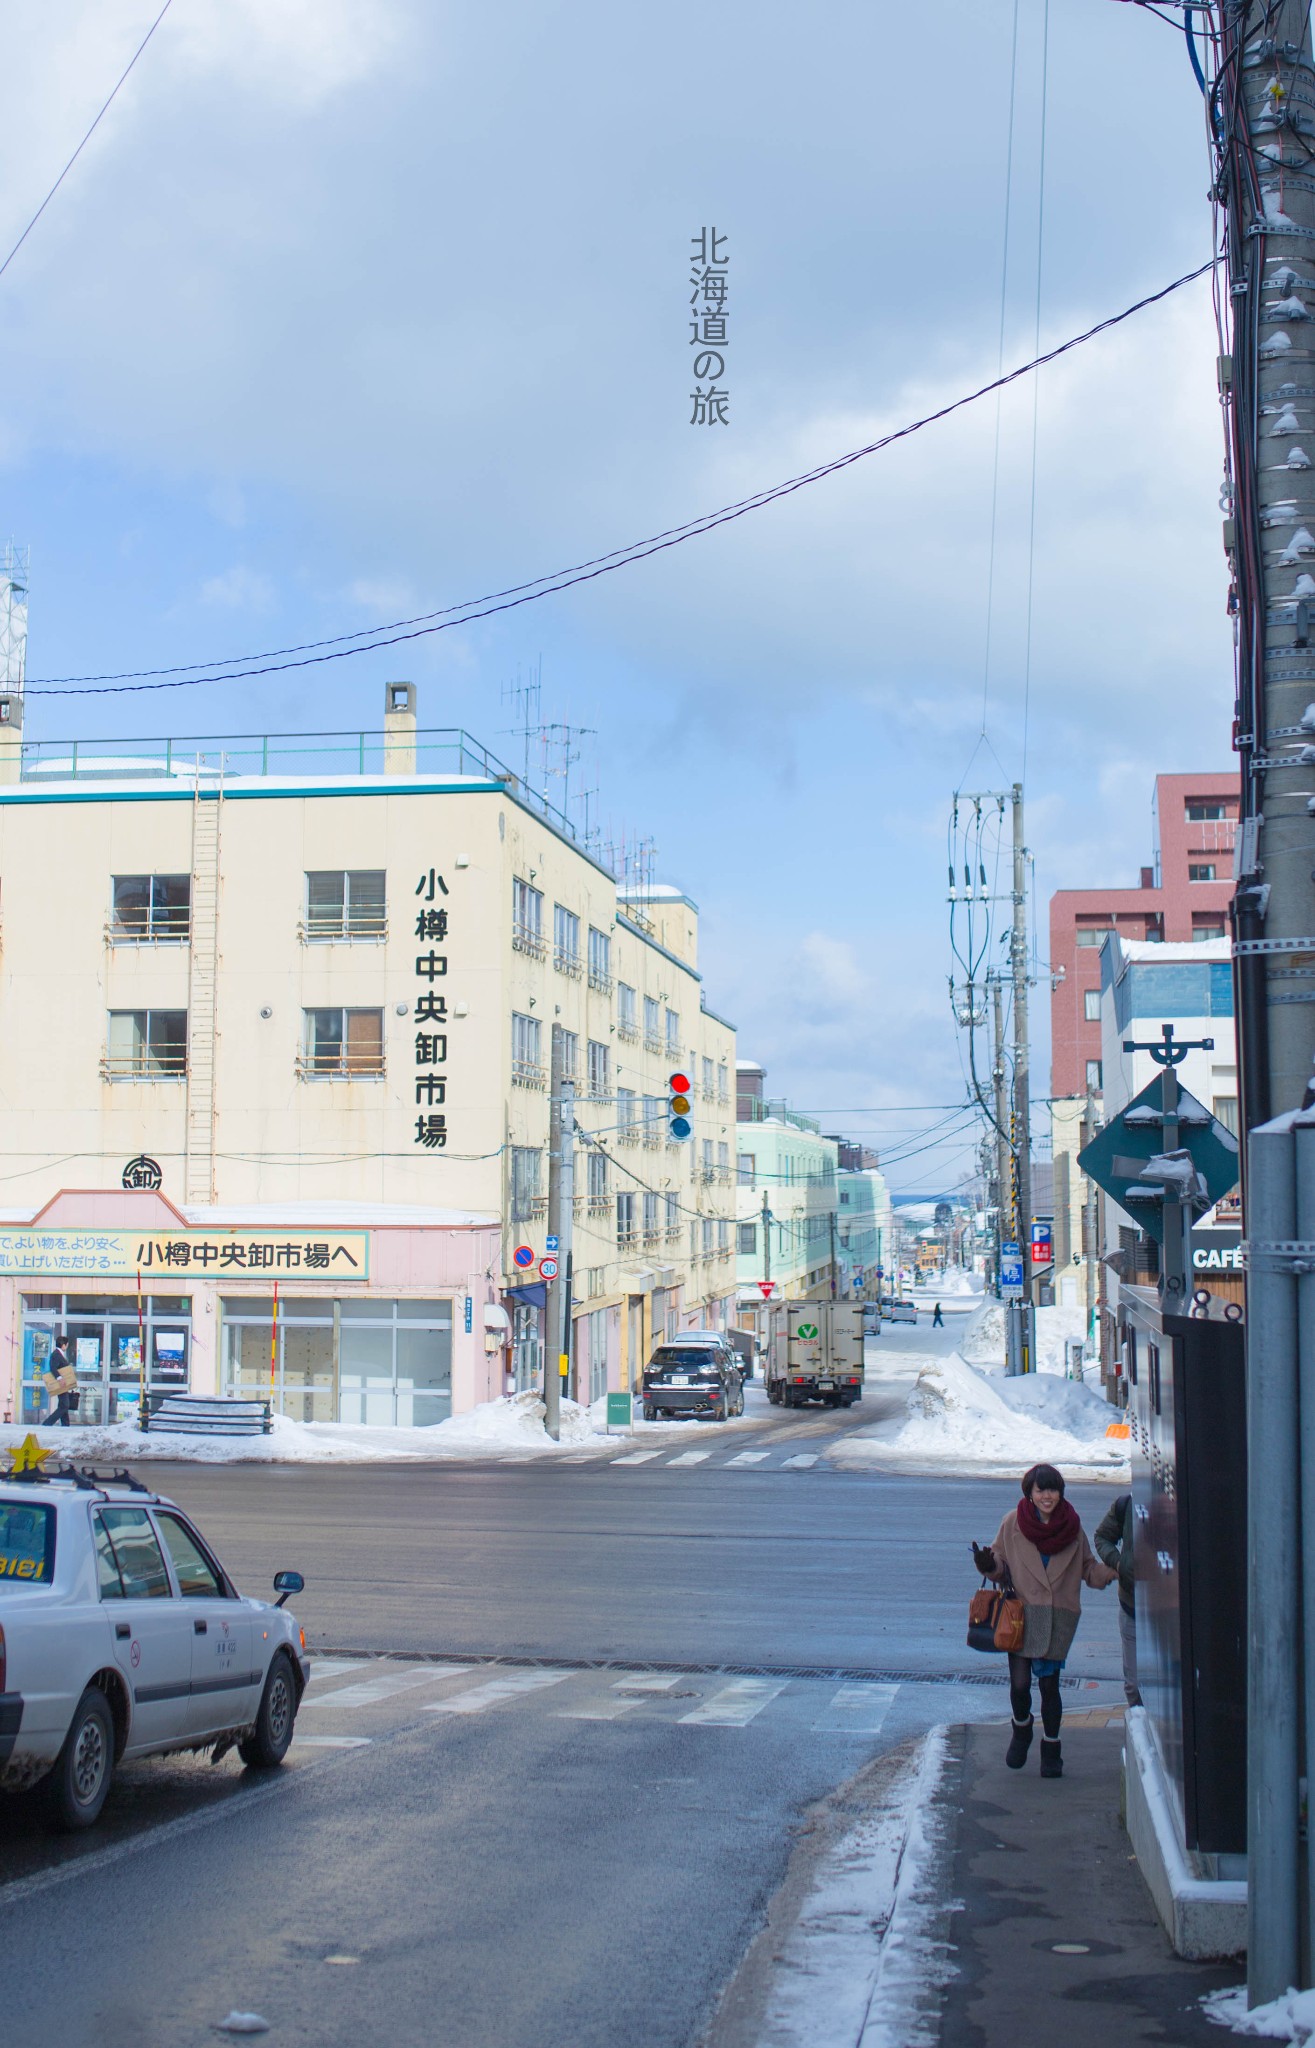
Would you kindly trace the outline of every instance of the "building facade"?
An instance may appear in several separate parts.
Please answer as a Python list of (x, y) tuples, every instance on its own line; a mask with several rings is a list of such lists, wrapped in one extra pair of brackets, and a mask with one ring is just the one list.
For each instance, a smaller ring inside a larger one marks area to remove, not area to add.
[[(559, 815), (463, 733), (417, 733), (411, 686), (391, 684), (382, 732), (248, 741), (24, 747), (21, 778), (0, 783), (0, 1021), (7, 1053), (0, 1093), (0, 1142), (13, 1170), (0, 1236), (0, 1375), (17, 1414), (53, 1323), (86, 1323), (85, 1381), (108, 1415), (117, 1407), (114, 1362), (146, 1347), (148, 1386), (243, 1390), (271, 1384), (280, 1407), (313, 1420), (434, 1421), (532, 1379), (541, 1366), (550, 1076), (555, 1052), (576, 1090), (573, 1383), (582, 1400), (629, 1381), (655, 1335), (695, 1322), (725, 1322), (734, 1307), (733, 1028), (704, 1007), (694, 903), (674, 888), (627, 897)], [(692, 1141), (669, 1139), (665, 1101), (674, 1069), (693, 1081)], [(422, 1357), (403, 1325), (447, 1334)]]
[(816, 1122), (763, 1095), (763, 1069), (741, 1061), (738, 1071), (736, 1132), (737, 1276), (741, 1322), (760, 1311), (765, 1299), (830, 1299), (838, 1288), (840, 1219), (837, 1140), (822, 1136)]

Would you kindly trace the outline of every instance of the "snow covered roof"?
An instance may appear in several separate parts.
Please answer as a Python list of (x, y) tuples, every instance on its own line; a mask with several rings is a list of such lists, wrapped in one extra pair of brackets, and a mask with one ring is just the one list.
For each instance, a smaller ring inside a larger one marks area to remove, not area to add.
[(1231, 957), (1230, 941), (1226, 938), (1191, 942), (1154, 942), (1126, 940), (1119, 935), (1118, 944), (1125, 958), (1130, 962), (1193, 963), (1230, 961)]

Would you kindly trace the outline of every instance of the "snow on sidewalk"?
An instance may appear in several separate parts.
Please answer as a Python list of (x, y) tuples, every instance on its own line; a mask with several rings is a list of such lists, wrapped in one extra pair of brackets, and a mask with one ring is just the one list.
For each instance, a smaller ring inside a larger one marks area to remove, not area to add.
[(1235, 1989), (1207, 1994), (1200, 2003), (1208, 2019), (1239, 2034), (1298, 2044), (1298, 2048), (1315, 2041), (1315, 1991), (1290, 1991), (1281, 1998), (1248, 2010), (1246, 1987), (1242, 1986)]

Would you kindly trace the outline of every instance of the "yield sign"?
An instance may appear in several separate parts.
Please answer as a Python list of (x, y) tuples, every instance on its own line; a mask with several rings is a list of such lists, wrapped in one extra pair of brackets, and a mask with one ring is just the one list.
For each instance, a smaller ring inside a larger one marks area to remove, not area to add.
[(760, 1291), (765, 1299), (770, 1297), (776, 1288), (777, 1283), (773, 1281), (760, 1281), (758, 1284)]

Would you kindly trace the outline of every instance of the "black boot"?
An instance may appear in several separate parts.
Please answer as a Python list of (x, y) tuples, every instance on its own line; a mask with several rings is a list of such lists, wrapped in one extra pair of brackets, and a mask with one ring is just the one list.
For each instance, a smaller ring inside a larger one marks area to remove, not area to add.
[(1022, 1769), (1026, 1762), (1033, 1736), (1033, 1717), (1029, 1714), (1025, 1722), (1013, 1717), (1011, 1739), (1006, 1754), (1006, 1763), (1008, 1767), (1015, 1770)]
[(1043, 1735), (1040, 1746), (1040, 1775), (1044, 1778), (1060, 1778), (1063, 1773), (1062, 1752), (1061, 1743), (1058, 1739), (1050, 1740)]

